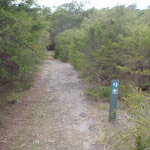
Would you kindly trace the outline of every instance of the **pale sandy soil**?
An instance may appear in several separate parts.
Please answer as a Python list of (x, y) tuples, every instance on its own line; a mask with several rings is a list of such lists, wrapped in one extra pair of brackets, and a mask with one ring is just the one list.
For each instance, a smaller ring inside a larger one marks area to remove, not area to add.
[(117, 120), (116, 122), (110, 123), (108, 121), (109, 103), (105, 102), (97, 102), (93, 101), (88, 97), (84, 94), (85, 87), (85, 83), (78, 76), (78, 74), (73, 67), (69, 63), (65, 63), (58, 60), (49, 59), (45, 61), (42, 70), (33, 87), (28, 93), (28, 95), (20, 102), (16, 108), (16, 110), (10, 117), (7, 124), (2, 127), (0, 131), (0, 149), (3, 150), (98, 150), (111, 149), (111, 140), (106, 138), (105, 130), (110, 129), (115, 130), (122, 127), (126, 124), (127, 120), (123, 104), (120, 103), (118, 107)]

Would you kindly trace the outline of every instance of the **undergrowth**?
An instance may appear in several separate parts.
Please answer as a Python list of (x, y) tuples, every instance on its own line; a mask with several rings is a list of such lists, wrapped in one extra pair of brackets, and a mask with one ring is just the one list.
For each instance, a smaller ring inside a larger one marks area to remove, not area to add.
[(40, 67), (38, 67), (36, 68), (28, 73), (27, 73), (19, 79), (15, 79), (14, 81), (10, 83), (4, 88), (0, 89), (0, 124), (1, 122), (0, 126), (6, 123), (7, 123), (7, 118), (4, 116), (14, 113), (15, 110), (17, 106), (16, 104), (27, 94), (29, 89), (32, 87), (33, 83), (34, 80), (38, 73), (40, 69)]
[[(119, 94), (119, 99), (120, 99), (128, 105), (127, 114), (129, 116), (128, 120), (130, 125), (131, 126), (127, 125), (122, 129), (113, 131), (112, 135), (110, 134), (107, 135), (107, 133), (106, 134), (108, 137), (105, 138), (110, 139), (111, 136), (111, 140), (113, 147), (114, 150), (145, 150), (149, 148), (150, 148), (150, 98), (150, 94), (144, 92), (143, 93), (141, 89), (132, 87), (133, 86), (126, 85), (121, 82), (120, 81)], [(94, 100), (98, 101), (101, 100), (108, 101), (109, 103), (110, 95), (110, 87), (104, 86), (100, 87), (102, 88), (97, 89), (91, 88), (87, 88), (85, 92), (85, 94), (89, 95), (93, 101)], [(107, 132), (111, 132), (110, 129)]]
[(104, 86), (100, 87), (102, 88), (97, 89), (91, 88), (87, 88), (85, 92), (85, 94), (89, 95), (89, 97), (90, 95), (92, 99), (98, 101), (102, 100), (102, 99), (109, 102), (110, 92), (110, 87)]
[(150, 104), (150, 95), (141, 91), (139, 88), (133, 88), (132, 91), (132, 93), (126, 97), (123, 97), (123, 98), (128, 105), (129, 107), (127, 111), (128, 115), (130, 116), (130, 120), (129, 120), (132, 124), (132, 126), (126, 126), (123, 131), (118, 131), (114, 137), (114, 140), (118, 141), (117, 144), (114, 145), (114, 150), (121, 150), (119, 149), (126, 150), (145, 150), (149, 148), (150, 148), (150, 108), (149, 110)]

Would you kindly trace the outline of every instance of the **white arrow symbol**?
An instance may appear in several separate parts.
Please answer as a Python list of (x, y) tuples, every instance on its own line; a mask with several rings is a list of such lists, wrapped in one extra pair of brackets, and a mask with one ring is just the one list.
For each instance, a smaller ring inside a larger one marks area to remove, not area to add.
[(118, 90), (117, 89), (113, 89), (112, 95), (113, 94), (117, 94)]

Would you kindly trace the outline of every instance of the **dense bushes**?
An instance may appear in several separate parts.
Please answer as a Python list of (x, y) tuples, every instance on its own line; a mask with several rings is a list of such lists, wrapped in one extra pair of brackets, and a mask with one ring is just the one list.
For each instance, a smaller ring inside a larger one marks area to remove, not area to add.
[(124, 131), (120, 131), (114, 138), (117, 138), (117, 144), (115, 144), (114, 149), (120, 149), (120, 148), (124, 150), (127, 149), (131, 150), (134, 149), (138, 150), (142, 150), (146, 149), (150, 147), (150, 122), (149, 124), (150, 116), (150, 112), (149, 108), (150, 104), (150, 98), (148, 94), (140, 92), (142, 91), (138, 89), (140, 88), (136, 88), (131, 90), (132, 91), (130, 95), (128, 97), (124, 97), (124, 99), (127, 103), (129, 107), (128, 112), (129, 117), (130, 115), (130, 121), (133, 123), (132, 126), (126, 126), (125, 130)]
[(80, 69), (85, 76), (87, 76), (94, 81), (98, 81), (105, 85), (109, 84), (111, 79), (117, 78), (128, 81), (144, 90), (148, 90), (150, 86), (150, 51), (149, 47), (150, 35), (149, 29), (150, 31), (150, 20), (146, 16), (150, 13), (150, 9), (144, 10), (138, 10), (134, 7), (117, 6), (111, 9), (93, 10), (91, 14), (89, 10), (88, 16), (84, 17), (80, 28), (73, 28), (62, 32), (57, 35), (56, 40), (56, 52), (60, 59), (64, 61), (70, 61), (76, 68)]
[(27, 72), (31, 71), (37, 63), (41, 61), (45, 54), (44, 53), (46, 45), (47, 44), (49, 39), (49, 35), (47, 31), (48, 27), (48, 21), (46, 21), (45, 17), (43, 14), (43, 10), (39, 8), (33, 7), (33, 1), (28, 1), (24, 3), (23, 2), (18, 5), (11, 2), (10, 0), (8, 3), (4, 3), (1, 0), (0, 5), (1, 5), (0, 12), (0, 84), (4, 84), (11, 81), (18, 79)]
[[(97, 100), (102, 99), (109, 100), (110, 92), (110, 88), (106, 86), (109, 85), (111, 79), (117, 78), (121, 79), (119, 91), (119, 98), (124, 99), (129, 106), (128, 112), (131, 120), (133, 122), (132, 127), (127, 127), (124, 132), (120, 130), (120, 134), (115, 135), (113, 138), (117, 138), (118, 144), (114, 146), (114, 149), (132, 149), (143, 150), (150, 147), (149, 142), (150, 144), (149, 129), (150, 129), (149, 122), (149, 117), (150, 113), (149, 108), (150, 105), (149, 100), (149, 96), (141, 92), (140, 87), (143, 90), (148, 90), (150, 86), (150, 43), (149, 45), (150, 37), (150, 19), (146, 16), (150, 15), (150, 10), (138, 10), (133, 7), (117, 6), (111, 9), (96, 10), (91, 14), (87, 17), (84, 18), (80, 27), (66, 30), (58, 34), (56, 38), (56, 49), (57, 54), (61, 60), (66, 61), (70, 61), (75, 68), (80, 70), (85, 78), (93, 82), (94, 81), (100, 84), (95, 84), (94, 88), (88, 88), (85, 92), (86, 94), (91, 96), (92, 99)], [(130, 89), (130, 85), (139, 87), (135, 89)]]
[[(120, 131), (120, 134), (114, 136), (113, 138), (118, 138), (114, 140), (119, 142), (113, 149), (132, 149), (143, 150), (150, 147), (150, 137), (148, 133), (150, 132), (150, 127), (149, 118), (150, 114), (149, 107), (150, 106), (149, 99), (149, 95), (144, 93), (139, 89), (145, 90), (149, 90), (150, 84), (150, 18), (148, 17), (150, 14), (150, 9), (144, 10), (137, 10), (135, 6), (132, 5), (128, 7), (122, 6), (117, 6), (111, 9), (93, 10), (88, 12), (88, 15), (83, 18), (82, 23), (79, 27), (73, 27), (68, 30), (67, 28), (56, 36), (56, 44), (55, 53), (60, 59), (64, 61), (69, 61), (77, 69), (79, 69), (83, 76), (90, 81), (95, 82), (94, 88), (90, 88), (86, 89), (85, 94), (90, 95), (92, 99), (97, 100), (104, 99), (109, 101), (110, 91), (109, 85), (111, 80), (116, 78), (120, 80), (119, 94), (119, 98), (120, 98), (126, 101), (129, 107), (128, 111), (130, 118), (132, 122), (132, 126), (125, 129), (125, 132)], [(130, 89), (130, 85), (137, 88)]]

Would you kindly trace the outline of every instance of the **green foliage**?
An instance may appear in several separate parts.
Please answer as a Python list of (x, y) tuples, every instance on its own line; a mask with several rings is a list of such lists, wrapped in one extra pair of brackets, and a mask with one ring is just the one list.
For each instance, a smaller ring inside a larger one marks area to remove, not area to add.
[(46, 48), (49, 38), (49, 34), (47, 30), (49, 24), (42, 12), (43, 11), (39, 8), (34, 8), (30, 7), (35, 3), (31, 0), (32, 1), (21, 2), (20, 4), (10, 3), (13, 1), (8, 1), (8, 4), (2, 2), (5, 2), (3, 1), (0, 2), (0, 5), (4, 5), (0, 9), (0, 84), (4, 84), (7, 82), (11, 82), (19, 79), (26, 73), (31, 71), (35, 67), (37, 63), (39, 63), (45, 58), (45, 54)]
[(109, 101), (110, 95), (110, 87), (104, 86), (103, 86), (99, 89), (87, 88), (85, 92), (85, 94), (89, 95), (89, 97), (90, 95), (93, 100), (97, 100), (98, 102), (99, 99), (103, 99), (107, 101)]
[(56, 42), (55, 55), (54, 57), (60, 56), (58, 57), (63, 61), (68, 61), (69, 57), (69, 51), (71, 42), (73, 37), (75, 33), (75, 30), (67, 30), (63, 32), (62, 32), (59, 34), (58, 35), (56, 38)]
[(91, 88), (87, 88), (89, 89), (86, 89), (85, 94), (89, 95), (93, 97), (97, 97), (99, 94), (97, 93), (99, 92)]
[(131, 85), (129, 85), (125, 83), (122, 82), (124, 81), (120, 81), (119, 86), (119, 96), (118, 94), (119, 98), (126, 97), (130, 94), (131, 94), (132, 89), (131, 91)]
[(20, 97), (17, 93), (13, 92), (12, 92), (10, 96), (9, 94), (8, 101), (10, 104), (14, 104), (18, 102)]
[[(83, 19), (89, 15), (90, 14), (94, 14), (92, 13), (96, 10), (94, 9), (88, 10), (86, 11), (83, 9), (86, 3), (82, 2), (78, 3), (78, 2), (73, 0), (72, 2), (68, 3), (66, 3), (57, 7), (54, 13), (51, 14), (50, 18), (52, 22), (51, 27), (51, 34), (54, 36), (51, 36), (51, 40), (52, 42), (50, 46), (52, 50), (58, 51), (57, 50), (57, 48), (55, 50), (55, 45), (57, 46), (57, 44), (55, 40), (56, 37), (59, 33), (64, 31), (67, 30), (75, 28), (79, 28), (82, 23)], [(57, 51), (55, 56), (56, 57), (58, 57), (59, 53), (57, 56)]]
[[(71, 26), (68, 28), (64, 23), (60, 24), (65, 28), (59, 32), (56, 37), (56, 56), (60, 57), (64, 61), (70, 61), (74, 67), (82, 71), (82, 72), (86, 77), (91, 79), (96, 82), (99, 82), (103, 85), (108, 85), (112, 79), (117, 78), (122, 80), (128, 82), (132, 81), (132, 84), (138, 86), (144, 90), (149, 90), (150, 76), (150, 48), (149, 50), (150, 44), (149, 45), (150, 37), (150, 28), (149, 24), (150, 20), (146, 17), (150, 14), (149, 10), (136, 10), (136, 6), (132, 5), (128, 7), (121, 5), (115, 7), (111, 9), (93, 10), (89, 11), (85, 16), (82, 11), (75, 16), (82, 17), (80, 24)], [(66, 8), (69, 4), (62, 7), (62, 6), (53, 14), (57, 15), (60, 13), (65, 16), (60, 19), (62, 20), (71, 13), (69, 9)], [(128, 93), (122, 85), (122, 95), (128, 95)], [(78, 27), (78, 29), (74, 29), (74, 27)], [(58, 15), (54, 20), (57, 20)]]
[(13, 82), (13, 87), (21, 91), (22, 90), (28, 90), (32, 85), (32, 83), (31, 82), (27, 83), (24, 83), (18, 80), (14, 81)]
[(100, 94), (102, 98), (106, 98), (109, 102), (111, 88), (106, 86), (102, 86), (101, 89), (100, 93), (102, 94)]
[(13, 150), (20, 150), (20, 147), (16, 146), (11, 149)]
[(143, 93), (139, 88), (135, 88), (137, 89), (133, 89), (131, 94), (127, 97), (124, 97), (124, 99), (127, 103), (129, 105), (128, 114), (131, 116), (130, 121), (134, 122), (132, 123), (134, 124), (130, 127), (126, 127), (124, 132), (120, 132), (119, 136), (117, 136), (117, 140), (120, 139), (118, 143), (115, 147), (115, 149), (119, 148), (124, 149), (129, 149), (143, 150), (150, 147), (150, 109), (149, 111), (150, 103), (150, 95), (148, 94)]
[(150, 39), (149, 27), (146, 25), (143, 24), (136, 27), (129, 27), (131, 28), (130, 30), (132, 34), (127, 37), (121, 37), (120, 40), (121, 40), (119, 44), (121, 44), (122, 48), (120, 49), (124, 49), (124, 48), (128, 49), (128, 53), (127, 51), (124, 56), (124, 61), (126, 61), (127, 62), (123, 64), (118, 66), (117, 65), (117, 69), (121, 71), (123, 74), (128, 73), (134, 80), (137, 84), (137, 85), (143, 89), (148, 90), (149, 86), (146, 84), (148, 84), (150, 80), (150, 76), (149, 59), (150, 50), (149, 49), (149, 43), (147, 43), (147, 40)]

